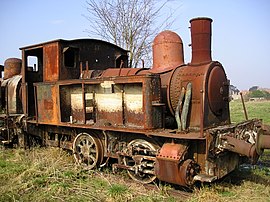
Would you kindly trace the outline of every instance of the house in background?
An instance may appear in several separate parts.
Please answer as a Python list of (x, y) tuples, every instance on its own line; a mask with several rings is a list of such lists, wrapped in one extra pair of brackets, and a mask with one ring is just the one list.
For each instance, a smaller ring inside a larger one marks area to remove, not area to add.
[(237, 88), (236, 86), (232, 85), (230, 85), (229, 88), (229, 92), (230, 100), (237, 100), (241, 98), (240, 96), (240, 92)]

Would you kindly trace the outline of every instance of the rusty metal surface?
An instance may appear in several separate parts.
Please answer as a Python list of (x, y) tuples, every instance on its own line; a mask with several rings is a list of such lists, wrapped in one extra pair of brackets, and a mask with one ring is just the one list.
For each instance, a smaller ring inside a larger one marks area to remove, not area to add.
[[(95, 127), (117, 127), (150, 129), (162, 127), (163, 123), (162, 115), (163, 111), (163, 105), (161, 104), (160, 87), (160, 80), (158, 76), (154, 75), (144, 75), (140, 76), (117, 77), (108, 79), (85, 80), (82, 86), (82, 80), (69, 80), (58, 82), (60, 92), (60, 109), (58, 106), (58, 101), (46, 98), (42, 98), (51, 94), (53, 92), (43, 92), (43, 86), (56, 86), (53, 84), (36, 84), (37, 90), (38, 115), (40, 123), (48, 123), (50, 119), (46, 118), (40, 119), (41, 117), (46, 117), (40, 114), (45, 107), (44, 103), (44, 99), (53, 104), (50, 108), (54, 110), (54, 114), (61, 114), (61, 121), (57, 122), (57, 124), (64, 122), (74, 124), (84, 124), (95, 125)], [(87, 119), (88, 115), (94, 118)], [(50, 116), (53, 114), (50, 113), (45, 116)]]
[(263, 128), (259, 130), (257, 134), (257, 138), (255, 146), (256, 146), (256, 153), (257, 151), (258, 155), (261, 155), (263, 153), (264, 149), (270, 149), (270, 130), (267, 130), (266, 126), (265, 125), (262, 127)]
[(248, 116), (247, 111), (245, 106), (244, 99), (242, 93), (243, 92), (240, 92), (241, 100), (244, 112), (245, 118), (247, 120), (248, 120)]
[(197, 65), (199, 64), (208, 63), (212, 61), (211, 52), (211, 27), (212, 19), (208, 18), (195, 18), (191, 20), (190, 19), (191, 27), (191, 36), (192, 56), (191, 65)]
[(158, 179), (168, 182), (185, 186), (189, 186), (193, 182), (193, 178), (196, 174), (198, 170), (197, 165), (195, 165), (193, 161), (190, 159), (184, 160), (184, 155), (186, 154), (188, 147), (187, 145), (183, 144), (165, 143), (160, 150), (159, 153), (156, 158), (157, 158), (155, 170)]
[(44, 45), (43, 51), (44, 53), (44, 77), (43, 81), (57, 81), (59, 78), (60, 70), (59, 65), (60, 57), (58, 51), (59, 53), (59, 44), (57, 43), (50, 43), (52, 44), (48, 44)]
[(221, 64), (217, 62), (213, 62), (204, 65), (196, 66), (184, 66), (176, 68), (169, 79), (169, 84), (167, 92), (167, 102), (171, 113), (174, 114), (178, 103), (182, 88), (187, 89), (188, 83), (192, 83), (192, 89), (191, 106), (189, 110), (188, 117), (189, 120), (188, 127), (193, 128), (199, 129), (202, 124), (202, 120), (201, 113), (203, 113), (203, 126), (208, 127), (212, 124), (220, 124), (225, 122), (229, 123), (229, 110), (228, 91), (227, 78), (224, 70)]
[(246, 141), (237, 139), (229, 136), (223, 136), (225, 137), (221, 137), (226, 141), (224, 148), (230, 151), (237, 153), (241, 155), (247, 156), (248, 158), (252, 159), (253, 162), (256, 162), (258, 158), (258, 153), (257, 155), (256, 149), (254, 144), (247, 143)]
[(12, 77), (21, 73), (22, 61), (21, 59), (15, 58), (10, 58), (6, 60), (5, 59), (4, 66), (4, 79), (7, 79)]
[(108, 68), (107, 70), (103, 71), (102, 75), (100, 76), (103, 77), (108, 77), (123, 76), (136, 75), (141, 71), (146, 70), (142, 68), (123, 68), (119, 69), (113, 68)]
[(213, 139), (209, 149), (209, 155), (208, 153), (209, 158), (215, 158), (220, 155), (227, 150), (233, 152), (241, 157), (242, 156), (248, 157), (251, 163), (255, 164), (262, 153), (264, 149), (269, 149), (270, 145), (269, 140), (270, 142), (270, 137), (262, 128), (260, 120), (255, 119), (251, 120), (245, 121), (241, 123), (221, 126), (209, 130), (210, 134), (215, 138)]
[(35, 97), (37, 105), (36, 117), (38, 122), (51, 122), (49, 123), (55, 124), (59, 123), (59, 115), (58, 100), (59, 96), (58, 95), (57, 86), (49, 84), (44, 83), (36, 85), (35, 84), (36, 92), (36, 97)]
[(184, 64), (183, 43), (181, 38), (175, 33), (171, 31), (166, 30), (158, 34), (155, 38), (153, 42), (152, 48), (153, 50), (153, 64), (152, 71), (155, 72), (168, 71), (166, 70), (172, 69), (181, 65)]
[[(240, 162), (247, 162), (248, 157), (254, 164), (265, 149), (270, 149), (270, 127), (262, 125), (261, 120), (248, 120), (238, 124), (230, 124), (228, 90), (229, 85), (224, 68), (219, 62), (212, 61), (211, 54), (211, 18), (196, 18), (191, 20), (192, 60), (190, 64), (184, 64), (183, 43), (181, 39), (176, 33), (169, 31), (161, 32), (155, 39), (153, 43), (153, 69), (137, 68), (127, 68), (127, 51), (107, 42), (89, 39), (73, 40), (57, 40), (22, 48), (22, 83), (20, 88), (20, 75), (1, 81), (1, 103), (9, 102), (4, 109), (5, 113), (0, 115), (0, 120), (4, 123), (0, 135), (9, 140), (17, 136), (22, 140), (26, 137), (37, 136), (43, 144), (73, 150), (77, 162), (83, 164), (90, 169), (107, 164), (110, 158), (117, 160), (113, 168), (126, 169), (133, 179), (142, 183), (149, 183), (157, 178), (163, 181), (185, 186), (191, 186), (195, 180), (211, 182), (226, 175), (237, 167)], [(9, 114), (14, 112), (15, 98), (22, 101), (24, 114)], [(33, 69), (29, 68), (28, 56), (37, 58), (37, 68)], [(19, 62), (13, 62), (6, 71), (13, 74), (20, 74), (19, 68), (10, 68), (15, 64), (19, 67)], [(107, 158), (106, 162), (102, 161)]]
[(130, 142), (129, 142), (127, 146), (123, 145), (121, 151), (117, 152), (118, 156), (118, 163), (114, 164), (114, 168), (123, 168), (128, 170), (128, 173), (130, 177), (136, 181), (137, 181), (144, 184), (153, 182), (156, 178), (155, 171), (154, 173), (155, 167), (155, 162), (156, 158), (155, 157), (159, 148), (159, 146), (154, 143), (147, 141), (143, 139), (135, 139)]
[(229, 108), (228, 107), (229, 101), (228, 103), (229, 91), (229, 86), (227, 78), (224, 69), (220, 66), (216, 65), (218, 66), (214, 66), (210, 72), (207, 81), (208, 79), (208, 84), (207, 89), (209, 106), (214, 115), (218, 116), (222, 116), (222, 114), (227, 113), (228, 113)]
[(2, 90), (1, 95), (2, 99), (3, 99), (1, 103), (2, 105), (2, 109), (5, 113), (10, 114), (17, 114), (22, 113), (21, 96), (21, 81), (22, 77), (21, 75), (17, 75), (7, 79), (6, 79), (1, 82), (1, 86)]
[(9, 114), (17, 114), (22, 113), (21, 98), (20, 92), (21, 78), (22, 78), (21, 75), (16, 75), (9, 79), (8, 83), (6, 87), (7, 93), (7, 110)]
[(88, 169), (93, 169), (91, 168), (97, 167), (102, 163), (104, 156), (104, 151), (100, 139), (98, 138), (93, 134), (83, 133), (79, 133), (76, 137), (73, 144), (73, 152), (76, 162)]

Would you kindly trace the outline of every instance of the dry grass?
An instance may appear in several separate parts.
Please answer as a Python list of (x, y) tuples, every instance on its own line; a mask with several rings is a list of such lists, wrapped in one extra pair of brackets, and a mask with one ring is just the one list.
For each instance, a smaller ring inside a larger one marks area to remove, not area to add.
[(240, 169), (235, 171), (223, 179), (217, 182), (210, 185), (206, 185), (200, 189), (195, 190), (195, 196), (189, 200), (191, 201), (196, 201), (200, 202), (205, 201), (209, 201), (224, 202), (235, 201), (239, 202), (246, 201), (253, 201), (270, 202), (270, 166), (268, 163), (264, 164), (264, 160), (269, 161), (270, 150), (263, 155), (263, 160), (259, 161), (258, 165), (253, 166), (247, 165), (241, 166)]
[(63, 150), (55, 148), (36, 148), (30, 151), (28, 150), (1, 150), (0, 161), (0, 201), (167, 201), (172, 199), (158, 191), (150, 191), (140, 184), (130, 181), (126, 174), (121, 173), (115, 175), (109, 170), (98, 170), (90, 171), (84, 170), (80, 167), (74, 164), (73, 157)]
[[(35, 148), (31, 150), (12, 149), (6, 150), (1, 147), (0, 150), (0, 201), (102, 201), (106, 202), (117, 201), (153, 202), (166, 201), (183, 201), (182, 198), (169, 197), (165, 191), (172, 188), (169, 186), (161, 186), (159, 191), (148, 190), (143, 186), (130, 180), (125, 172), (113, 174), (110, 169), (104, 168), (100, 170), (88, 171), (83, 169), (75, 164), (72, 156), (65, 151), (58, 148)], [(227, 201), (270, 201), (270, 150), (260, 159), (262, 159), (257, 166), (253, 167), (242, 168), (240, 171), (236, 171), (227, 177), (211, 185), (207, 184), (200, 188), (195, 188), (194, 194), (188, 201), (193, 202), (214, 201), (212, 202)], [(233, 120), (237, 120), (237, 113), (242, 110), (238, 103), (231, 104)], [(263, 109), (256, 115), (259, 119), (263, 111), (268, 113), (269, 111), (269, 103), (260, 103), (267, 109)], [(263, 114), (266, 123), (270, 123), (269, 113)], [(247, 106), (251, 110), (250, 114), (254, 114), (257, 106)], [(257, 103), (249, 103), (252, 105)]]
[[(102, 201), (106, 202), (115, 201), (155, 202), (162, 201), (183, 201), (183, 198), (170, 197), (166, 194), (166, 190), (173, 189), (169, 186), (163, 185), (158, 190), (148, 190), (143, 186), (130, 180), (125, 172), (114, 174), (108, 169), (88, 171), (83, 169), (75, 164), (72, 156), (65, 151), (57, 148), (36, 148), (31, 150), (0, 150), (0, 201)], [(260, 166), (243, 168), (239, 171), (234, 172), (226, 178), (211, 185), (207, 184), (200, 188), (195, 188), (194, 195), (187, 201), (212, 201), (216, 202), (221, 201), (269, 201), (270, 197), (270, 167), (260, 162)], [(269, 158), (270, 152), (268, 152), (265, 158)]]

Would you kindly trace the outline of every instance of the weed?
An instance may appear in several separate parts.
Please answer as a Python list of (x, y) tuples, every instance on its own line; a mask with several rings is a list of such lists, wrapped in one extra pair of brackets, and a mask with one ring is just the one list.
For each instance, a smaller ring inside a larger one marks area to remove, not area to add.
[(129, 191), (127, 187), (127, 186), (120, 184), (113, 184), (109, 187), (108, 191), (108, 195), (115, 200), (120, 201), (125, 201), (126, 196)]
[[(270, 124), (270, 102), (268, 101), (263, 101), (261, 102), (246, 102), (245, 104), (248, 116), (249, 119), (256, 118), (262, 119), (264, 124)], [(239, 122), (244, 121), (245, 119), (243, 108), (241, 101), (232, 101), (230, 103), (231, 121), (236, 123)]]
[[(181, 201), (181, 198), (175, 198), (168, 196), (167, 191), (174, 188), (168, 185), (160, 185), (158, 191), (148, 190), (143, 186), (130, 180), (125, 172), (112, 173), (110, 168), (103, 168), (99, 170), (85, 170), (75, 164), (72, 155), (58, 148), (36, 148), (29, 150), (16, 149), (16, 150), (0, 148), (0, 201), (85, 201), (124, 201), (145, 202)], [(215, 202), (224, 201), (269, 201), (270, 195), (270, 152), (267, 149), (256, 166), (247, 166), (233, 172), (228, 176), (216, 183), (209, 185), (203, 185), (202, 188), (194, 190), (194, 195), (187, 200), (190, 202), (211, 201)], [(265, 123), (270, 123), (269, 102), (256, 103), (250, 102), (247, 107), (250, 118), (254, 117), (263, 118)], [(232, 102), (231, 107), (232, 111), (231, 115), (233, 121), (238, 122), (244, 119), (241, 102)], [(255, 113), (260, 104), (263, 109)]]

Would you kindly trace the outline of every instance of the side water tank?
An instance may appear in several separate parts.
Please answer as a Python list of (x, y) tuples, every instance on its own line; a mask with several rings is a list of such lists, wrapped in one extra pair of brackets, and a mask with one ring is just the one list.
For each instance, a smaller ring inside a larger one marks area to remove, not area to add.
[(8, 60), (7, 58), (4, 64), (4, 79), (7, 79), (12, 77), (16, 75), (19, 75), (21, 72), (22, 60), (17, 58), (9, 58)]

